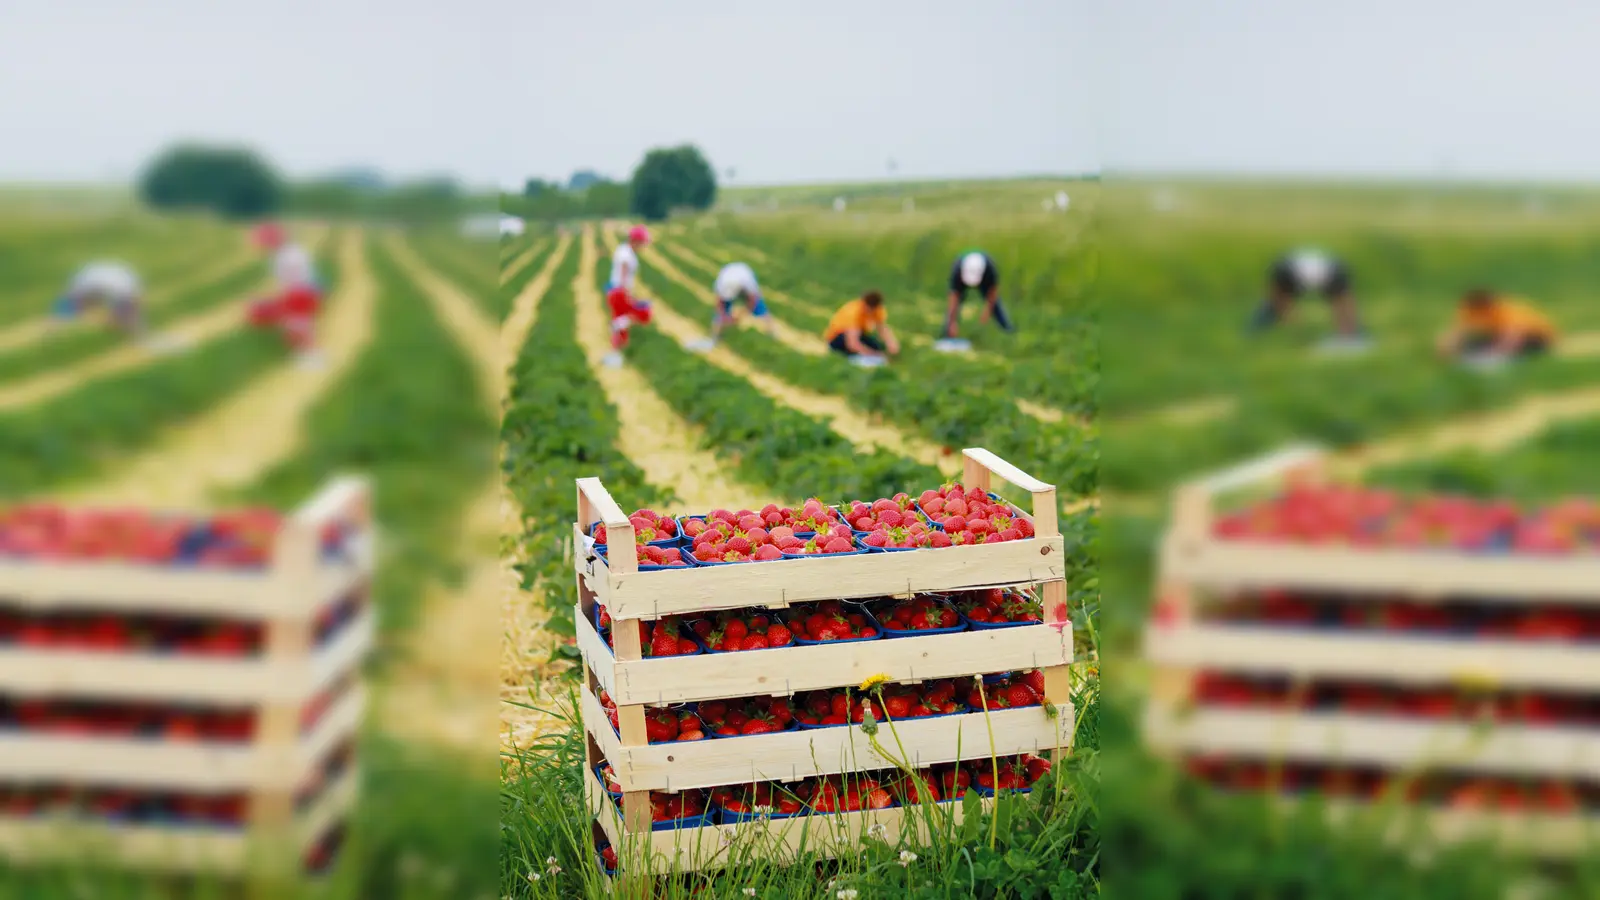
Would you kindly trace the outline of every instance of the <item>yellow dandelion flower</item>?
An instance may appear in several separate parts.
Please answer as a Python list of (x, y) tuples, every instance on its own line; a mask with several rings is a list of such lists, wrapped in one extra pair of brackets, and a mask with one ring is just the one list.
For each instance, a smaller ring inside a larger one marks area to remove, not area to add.
[(860, 691), (867, 692), (889, 681), (889, 676), (885, 674), (880, 673), (871, 675), (862, 682), (859, 688)]

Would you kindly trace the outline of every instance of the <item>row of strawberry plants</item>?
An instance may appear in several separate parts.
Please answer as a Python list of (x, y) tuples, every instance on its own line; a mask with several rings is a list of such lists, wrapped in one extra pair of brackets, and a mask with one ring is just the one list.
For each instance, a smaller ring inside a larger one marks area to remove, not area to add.
[(424, 232), (413, 232), (408, 239), (408, 244), (430, 269), (456, 286), (475, 301), (483, 311), (498, 321), (504, 317), (504, 311), (498, 309), (500, 294), (496, 289), (498, 284), (497, 245), (485, 240), (475, 240), (450, 231), (431, 230)]
[[(0, 417), (0, 499), (46, 491), (73, 478), (88, 476), (156, 438), (166, 427), (207, 410), (269, 368), (285, 361), (282, 342), (276, 335), (242, 327), (182, 354), (154, 360), (125, 376), (92, 381), (50, 403), (19, 410)], [(331, 254), (317, 263), (332, 285), (337, 285), (338, 272)]]
[(536, 319), (512, 367), (509, 392), (501, 427), (504, 456), (501, 466), (507, 484), (523, 510), (522, 536), (523, 561), (519, 566), (525, 589), (541, 584), (549, 587), (551, 629), (568, 637), (575, 634), (566, 592), (574, 478), (600, 476), (620, 504), (658, 507), (672, 500), (670, 489), (649, 484), (642, 470), (616, 449), (619, 430), (615, 409), (608, 403), (576, 338), (575, 279), (581, 276), (577, 245), (569, 245), (553, 274), (551, 284), (538, 304)]
[(113, 258), (124, 260), (138, 270), (149, 286), (158, 286), (164, 280), (180, 277), (207, 261), (208, 254), (224, 254), (236, 239), (232, 229), (170, 222), (128, 221), (115, 219), (86, 228), (56, 229), (41, 227), (0, 238), (0, 273), (4, 273), (4, 285), (0, 292), (0, 325), (45, 314), (48, 299), (64, 288), (76, 268), (93, 259)]
[[(558, 242), (552, 239), (537, 244), (532, 256), (521, 268), (511, 274), (509, 280), (499, 285), (492, 312), (499, 320), (503, 320), (509, 313), (517, 297), (539, 273), (550, 260), (556, 249)], [(522, 257), (523, 252), (519, 251), (510, 258), (502, 263), (502, 271), (508, 271), (515, 262)]]
[[(237, 499), (280, 506), (297, 502), (333, 473), (355, 470), (372, 480), (374, 515), (382, 530), (384, 553), (371, 591), (388, 647), (415, 624), (430, 585), (452, 584), (466, 561), (457, 557), (461, 515), (493, 473), (494, 417), (475, 399), (482, 394), (474, 364), (438, 320), (420, 286), (409, 279), (380, 239), (369, 239), (366, 248), (377, 289), (372, 338), (352, 365), (304, 417), (305, 441), (295, 455), (245, 489)], [(340, 897), (405, 896), (408, 866), (450, 876), (463, 896), (487, 895), (484, 872), (493, 868), (493, 792), (477, 771), (466, 771), (456, 753), (431, 749), (423, 742), (390, 735), (381, 727), (365, 731), (359, 751), (364, 784), (335, 879)]]
[[(70, 364), (117, 347), (128, 339), (114, 328), (95, 321), (85, 328), (53, 335), (9, 353), (0, 353), (0, 380), (20, 378)], [(147, 321), (152, 328), (159, 328), (188, 316), (243, 298), (253, 288), (266, 288), (264, 268), (258, 265), (248, 265), (219, 276), (208, 283), (187, 290), (161, 303), (146, 308)]]
[[(746, 380), (714, 366), (649, 327), (634, 329), (628, 360), (646, 374), (654, 388), (681, 417), (703, 428), (710, 450), (753, 484), (766, 484), (782, 496), (885, 497), (909, 487), (937, 486), (943, 480), (939, 470), (876, 447), (867, 453), (836, 433), (827, 423), (780, 404), (763, 395)], [(660, 299), (686, 314), (698, 301), (685, 298), (680, 287), (657, 278)], [(609, 260), (602, 259), (594, 274), (600, 284), (609, 274)]]
[(408, 280), (380, 242), (368, 241), (368, 254), (379, 297), (372, 340), (350, 369), (304, 416), (307, 439), (294, 456), (284, 461), (239, 496), (239, 500), (282, 508), (303, 501), (334, 471), (361, 470), (372, 480), (376, 519), (383, 523), (385, 543), (391, 548), (377, 585), (384, 629), (391, 632), (406, 625), (419, 597), (399, 586), (420, 583), (424, 574), (450, 569), (459, 509), (492, 471), (493, 418), (480, 404), (463, 401), (482, 393), (469, 360), (435, 318), (420, 286)]
[[(1045, 423), (1018, 410), (1004, 392), (988, 391), (938, 376), (938, 361), (924, 354), (920, 364), (911, 350), (905, 360), (877, 369), (861, 370), (839, 357), (817, 358), (792, 349), (778, 340), (757, 331), (736, 328), (724, 334), (727, 345), (740, 355), (789, 382), (823, 393), (840, 395), (863, 411), (911, 426), (943, 446), (984, 446), (1029, 471), (1040, 473), (1074, 495), (1094, 493), (1098, 471), (1095, 443), (1072, 423)], [(683, 286), (659, 275), (650, 277), (653, 294), (682, 315), (703, 314), (707, 308)], [(929, 482), (900, 482), (881, 491), (887, 495), (906, 486)]]

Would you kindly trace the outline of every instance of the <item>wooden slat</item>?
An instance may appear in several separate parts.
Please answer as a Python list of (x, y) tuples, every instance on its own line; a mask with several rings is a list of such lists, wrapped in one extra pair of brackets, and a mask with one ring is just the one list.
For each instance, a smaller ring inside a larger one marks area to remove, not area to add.
[[(920, 807), (809, 815), (800, 817), (662, 831), (631, 831), (625, 828), (603, 787), (592, 774), (584, 780), (587, 803), (625, 867), (643, 866), (655, 874), (696, 871), (726, 865), (730, 846), (758, 847), (780, 865), (794, 862), (800, 850), (831, 857), (854, 851), (873, 827), (882, 825), (882, 831), (874, 836), (896, 846), (904, 833), (914, 845), (926, 845), (929, 837), (925, 811)], [(959, 825), (964, 811), (960, 802), (936, 804), (935, 815)], [(983, 808), (992, 810), (994, 801), (983, 800)]]
[(907, 592), (950, 590), (1055, 581), (1066, 578), (1064, 539), (1059, 536), (997, 543), (900, 552), (624, 573), (608, 567), (607, 560), (586, 553), (585, 537), (574, 528), (575, 568), (614, 619), (638, 618), (655, 619), (666, 615), (760, 606), (779, 607), (812, 600), (878, 596)]
[(1576, 727), (1481, 726), (1473, 723), (1331, 713), (1203, 707), (1182, 713), (1151, 705), (1146, 714), (1146, 735), (1154, 746), (1190, 752), (1343, 764), (1363, 764), (1396, 769), (1443, 768), (1513, 775), (1540, 775), (1556, 778), (1600, 779), (1600, 729)]
[(1517, 604), (1536, 604), (1559, 600), (1600, 605), (1600, 555), (1544, 556), (1514, 555), (1479, 555), (1443, 550), (1364, 549), (1256, 541), (1209, 539), (1165, 544), (1161, 561), (1163, 578), (1211, 589), (1273, 588), (1364, 593), (1394, 593), (1419, 597), (1473, 597)]
[(1350, 632), (1317, 631), (1218, 623), (1171, 628), (1150, 627), (1145, 633), (1145, 658), (1156, 664), (1302, 678), (1346, 678), (1377, 679), (1409, 684), (1469, 683), (1476, 685), (1557, 690), (1600, 691), (1600, 645), (1541, 641), (1475, 640)]
[(1064, 665), (1072, 660), (1072, 633), (1070, 627), (1058, 631), (1047, 625), (965, 632), (868, 642), (796, 646), (730, 654), (713, 654), (623, 661), (612, 654), (589, 620), (577, 618), (578, 645), (602, 685), (619, 705), (642, 703), (656, 704), (763, 694), (787, 696), (798, 691), (858, 685), (873, 675), (884, 675), (891, 681), (910, 681), (967, 676), (973, 674)]
[[(804, 777), (892, 767), (896, 764), (876, 752), (858, 725), (745, 737), (629, 747), (611, 729), (597, 698), (585, 689), (581, 704), (584, 721), (626, 791), (679, 790), (773, 779), (792, 780)], [(1069, 701), (1057, 700), (1058, 718), (1052, 721), (1041, 707), (990, 711), (987, 724), (983, 712), (895, 723), (900, 742), (899, 746), (887, 723), (880, 723), (879, 742), (896, 754), (902, 744), (910, 758), (904, 761), (915, 768), (954, 761), (1061, 749), (1070, 745), (1073, 710)], [(991, 724), (996, 742), (988, 740)]]
[(263, 743), (232, 745), (213, 742), (179, 742), (153, 739), (55, 735), (11, 732), (0, 736), (0, 778), (19, 781), (56, 781), (135, 788), (212, 791), (270, 788), (292, 792), (338, 742), (354, 733), (359, 726), (365, 705), (365, 689), (357, 684), (328, 711), (312, 732), (285, 748)]
[(305, 701), (359, 663), (371, 647), (375, 632), (376, 612), (369, 608), (308, 659), (279, 661), (140, 653), (38, 649), (12, 646), (0, 647), (0, 691), (15, 695), (35, 695), (91, 697), (107, 700), (165, 700), (170, 702), (255, 704), (273, 700)]

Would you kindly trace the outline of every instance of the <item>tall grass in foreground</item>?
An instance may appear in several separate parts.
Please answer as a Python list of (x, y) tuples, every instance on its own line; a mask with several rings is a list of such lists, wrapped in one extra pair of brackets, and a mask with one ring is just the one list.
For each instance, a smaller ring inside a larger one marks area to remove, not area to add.
[[(759, 831), (730, 844), (724, 868), (652, 879), (653, 897), (812, 898), (856, 890), (855, 898), (1069, 898), (1097, 896), (1099, 879), (1097, 683), (1086, 679), (1073, 697), (1077, 720), (1062, 726), (1076, 728), (1076, 748), (1026, 795), (1001, 795), (992, 813), (982, 812), (975, 792), (969, 792), (961, 824), (954, 823), (949, 804), (922, 803), (914, 813), (928, 841), (889, 843), (871, 834), (860, 844), (861, 854), (831, 859), (804, 850), (791, 862), (771, 862)], [(554, 712), (565, 726), (530, 745), (503, 753), (501, 888), (506, 896), (518, 898), (599, 898), (607, 896), (605, 880), (597, 864), (593, 823), (584, 795), (584, 736), (576, 715), (576, 689)], [(900, 756), (890, 723), (879, 723), (877, 737), (891, 756)], [(807, 816), (782, 821), (789, 828), (807, 827)], [(813, 818), (809, 826), (826, 835)]]

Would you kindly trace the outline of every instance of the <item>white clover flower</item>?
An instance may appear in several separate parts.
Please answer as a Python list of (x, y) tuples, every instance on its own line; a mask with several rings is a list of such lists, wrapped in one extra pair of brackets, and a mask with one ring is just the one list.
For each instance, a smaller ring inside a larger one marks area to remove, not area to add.
[(874, 837), (882, 838), (886, 837), (887, 831), (886, 825), (882, 823), (877, 823), (869, 827), (868, 834)]
[(752, 897), (756, 896), (756, 889), (753, 887), (746, 887), (742, 889), (743, 896)]
[(917, 853), (907, 850), (902, 850), (899, 855), (899, 859), (900, 863), (903, 867), (907, 867), (918, 859)]
[(527, 879), (531, 882), (537, 882), (541, 880), (541, 876), (536, 872), (530, 870), (527, 874)]
[(856, 900), (858, 893), (855, 889), (851, 888), (840, 889), (836, 894), (837, 900)]

